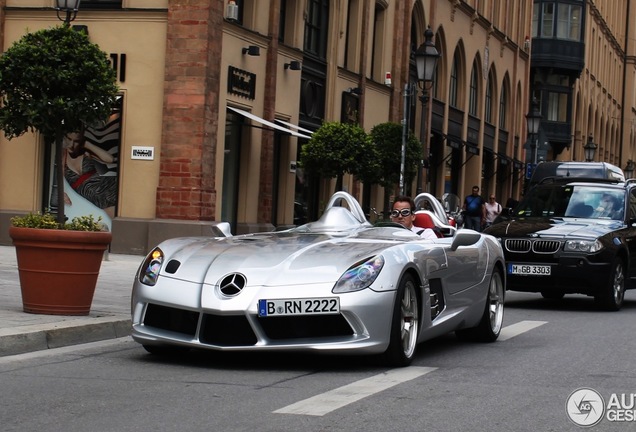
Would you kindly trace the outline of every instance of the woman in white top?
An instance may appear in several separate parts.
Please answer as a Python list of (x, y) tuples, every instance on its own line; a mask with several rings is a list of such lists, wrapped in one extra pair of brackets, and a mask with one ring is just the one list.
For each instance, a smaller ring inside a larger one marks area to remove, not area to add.
[(488, 227), (493, 224), (495, 220), (500, 214), (502, 210), (502, 206), (497, 202), (494, 195), (490, 195), (488, 201), (485, 205), (486, 214), (485, 223), (485, 227)]

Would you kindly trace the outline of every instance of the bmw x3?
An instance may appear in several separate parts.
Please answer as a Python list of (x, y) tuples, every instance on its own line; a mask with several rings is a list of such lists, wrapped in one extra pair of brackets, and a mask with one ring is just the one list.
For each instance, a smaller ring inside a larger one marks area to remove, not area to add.
[(511, 218), (491, 226), (485, 232), (498, 238), (503, 247), (507, 270), (507, 289), (515, 291), (536, 292), (548, 299), (559, 299), (568, 294), (584, 294), (593, 297), (602, 309), (614, 311), (619, 310), (623, 303), (625, 290), (634, 288), (633, 282), (636, 278), (636, 180), (616, 181), (585, 179), (549, 178), (532, 188), (511, 214)]

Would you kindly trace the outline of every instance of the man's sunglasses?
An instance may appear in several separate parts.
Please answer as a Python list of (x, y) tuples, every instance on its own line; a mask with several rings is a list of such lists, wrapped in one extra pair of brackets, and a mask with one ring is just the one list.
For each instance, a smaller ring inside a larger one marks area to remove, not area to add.
[(402, 217), (406, 217), (412, 214), (412, 211), (409, 209), (403, 209), (401, 210), (392, 210), (390, 214), (391, 217), (397, 217), (401, 215)]

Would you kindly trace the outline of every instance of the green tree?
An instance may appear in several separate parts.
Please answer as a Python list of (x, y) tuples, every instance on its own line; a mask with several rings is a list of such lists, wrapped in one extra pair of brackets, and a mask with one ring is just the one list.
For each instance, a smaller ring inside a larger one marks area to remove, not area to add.
[(96, 125), (108, 118), (115, 102), (118, 90), (115, 72), (109, 62), (107, 54), (89, 40), (84, 32), (73, 30), (69, 25), (62, 25), (25, 35), (0, 56), (0, 126), (8, 140), (17, 137), (28, 131), (41, 133), (47, 143), (55, 143), (58, 214), (57, 219), (59, 225), (63, 225), (65, 220), (63, 187), (64, 171), (62, 156), (63, 152), (62, 144), (64, 135), (82, 130), (86, 126)]
[(335, 122), (325, 122), (320, 128), (313, 133), (311, 139), (301, 147), (301, 164), (304, 170), (310, 175), (317, 175), (324, 178), (337, 178), (335, 191), (342, 190), (344, 174), (349, 173), (366, 182), (374, 182), (378, 180), (379, 170), (378, 158), (375, 148), (371, 143), (369, 135), (359, 126), (354, 124)]
[[(401, 165), (401, 157), (403, 134), (403, 128), (401, 124), (391, 122), (379, 123), (371, 129), (370, 134), (371, 139), (376, 148), (380, 170), (380, 179), (376, 182), (384, 188), (384, 210), (387, 211), (389, 204), (389, 196), (399, 185)], [(418, 164), (423, 152), (423, 146), (410, 130), (405, 145), (404, 185), (411, 184), (417, 173)]]

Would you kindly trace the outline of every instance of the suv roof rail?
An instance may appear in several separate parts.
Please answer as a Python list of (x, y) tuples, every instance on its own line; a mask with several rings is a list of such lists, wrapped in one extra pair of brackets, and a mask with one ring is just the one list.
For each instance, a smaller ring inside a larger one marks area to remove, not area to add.
[[(542, 179), (537, 185), (540, 185), (548, 183), (596, 183), (615, 184), (622, 183), (622, 180), (593, 177), (573, 177), (553, 176), (549, 176)], [(636, 182), (636, 179), (629, 179), (635, 182)]]

